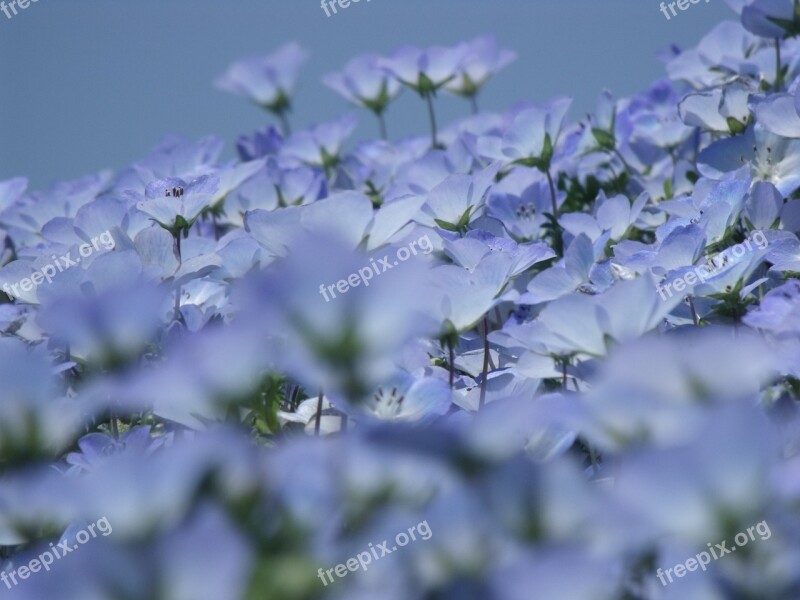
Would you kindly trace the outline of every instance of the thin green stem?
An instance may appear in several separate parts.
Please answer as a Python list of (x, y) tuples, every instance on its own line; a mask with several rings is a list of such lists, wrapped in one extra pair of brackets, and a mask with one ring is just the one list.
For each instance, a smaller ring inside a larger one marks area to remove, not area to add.
[(281, 126), (281, 130), (284, 136), (285, 137), (291, 135), (291, 126), (289, 121), (286, 115), (286, 110), (281, 110), (276, 113), (279, 119)]
[(449, 343), (449, 385), (452, 390), (454, 386), (455, 367), (454, 365), (455, 357), (455, 353), (453, 345)]
[(550, 173), (549, 169), (545, 171), (547, 178), (549, 186), (551, 198), (551, 207), (552, 213), (554, 218), (557, 217), (558, 211), (556, 193), (554, 182)]
[(214, 236), (215, 241), (219, 241), (220, 237), (220, 232), (216, 213), (212, 211), (212, 225)]
[(320, 435), (323, 401), (323, 395), (321, 390), (318, 396), (317, 408), (314, 433), (315, 431), (315, 437)]
[(694, 325), (699, 327), (699, 319), (694, 303), (693, 298), (691, 295), (687, 297), (691, 312)]
[(489, 331), (489, 325), (488, 314), (483, 317), (483, 330), (484, 352), (481, 387), (479, 405), (479, 410), (484, 406), (485, 402), (488, 378), (488, 371), (490, 354), (488, 337)]
[(437, 126), (434, 108), (433, 103), (433, 97), (432, 93), (426, 93), (425, 98), (427, 102), (431, 130), (431, 134), (432, 146), (434, 149), (438, 147), (437, 130)]
[(383, 112), (376, 112), (375, 114), (379, 124), (379, 128), (381, 137), (384, 141), (388, 141), (388, 135), (386, 123), (385, 118)]
[(783, 84), (781, 57), (780, 38), (775, 38), (776, 60), (776, 71), (775, 86), (775, 90), (778, 91), (782, 88)]

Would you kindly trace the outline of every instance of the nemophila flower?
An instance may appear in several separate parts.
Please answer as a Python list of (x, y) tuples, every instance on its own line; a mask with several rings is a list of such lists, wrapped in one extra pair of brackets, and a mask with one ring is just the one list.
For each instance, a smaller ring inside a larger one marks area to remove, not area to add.
[(78, 359), (110, 365), (118, 365), (123, 361), (136, 356), (154, 337), (169, 309), (169, 300), (151, 284), (142, 280), (142, 264), (135, 251), (129, 251), (108, 253), (98, 257), (85, 271), (72, 269), (65, 281), (38, 288), (43, 306), (36, 315), (36, 322), (44, 335), (60, 348), (69, 347), (70, 354)]
[[(751, 186), (751, 181), (746, 173), (735, 172), (727, 174), (719, 181), (713, 181), (702, 179), (696, 183), (692, 199), (697, 206), (698, 212), (690, 219), (689, 223), (696, 223), (704, 230), (708, 243), (720, 242), (729, 235), (736, 224), (744, 208), (748, 192)], [(681, 221), (676, 219), (672, 222), (677, 225)], [(664, 229), (670, 226), (666, 223)]]
[(753, 126), (749, 126), (742, 135), (717, 141), (702, 151), (698, 157), (698, 168), (702, 174), (712, 178), (719, 178), (725, 173), (735, 171), (743, 167), (748, 167), (754, 179), (771, 182), (784, 196), (788, 196), (800, 186), (800, 141), (787, 139), (771, 133), (757, 123)]
[(613, 95), (607, 90), (604, 90), (598, 98), (594, 114), (588, 116), (591, 127), (588, 131), (592, 136), (600, 149), (606, 148), (611, 149), (616, 146), (617, 138), (619, 137), (617, 127), (617, 102)]
[(627, 197), (620, 195), (607, 198), (605, 193), (601, 190), (595, 204), (593, 217), (582, 213), (567, 213), (560, 218), (559, 222), (566, 231), (576, 236), (582, 233), (586, 234), (593, 243), (605, 232), (609, 232), (608, 239), (616, 241), (622, 239), (636, 223), (649, 198), (647, 194), (640, 194), (632, 203)]
[(750, 228), (763, 230), (772, 228), (779, 222), (781, 211), (784, 205), (783, 198), (776, 188), (770, 183), (766, 182), (755, 182), (745, 203), (744, 217)]
[(590, 281), (592, 268), (596, 259), (596, 252), (591, 240), (587, 235), (581, 233), (574, 238), (565, 251), (564, 258), (555, 265), (534, 276), (528, 284), (526, 291), (517, 301), (521, 304), (537, 304), (550, 301), (575, 291)]
[[(393, 264), (389, 247), (377, 255), (387, 254), (386, 265), (373, 268), (370, 255), (354, 251), (358, 241), (344, 237), (338, 226), (325, 229), (324, 224), (331, 216), (336, 203), (327, 200), (296, 210), (305, 212), (311, 208), (329, 203), (331, 208), (313, 215), (307, 222), (313, 235), (301, 230), (286, 240), (285, 258), (278, 260), (262, 275), (246, 286), (245, 302), (254, 324), (276, 340), (278, 366), (314, 391), (321, 389), (327, 392), (330, 398), (342, 397), (358, 405), (390, 374), (391, 357), (401, 343), (435, 327), (426, 315), (431, 296), (421, 291), (429, 286), (427, 265), (422, 261), (409, 260), (400, 265)], [(341, 216), (339, 226), (345, 226), (345, 217)]]
[(71, 472), (89, 471), (106, 461), (109, 457), (118, 452), (123, 451), (145, 455), (155, 451), (164, 444), (166, 440), (164, 436), (154, 436), (150, 426), (137, 426), (124, 433), (119, 439), (115, 439), (111, 436), (99, 433), (87, 434), (78, 440), (78, 451), (67, 454), (65, 461), (70, 465)]
[(368, 195), (376, 206), (408, 195), (409, 191), (400, 188), (401, 182), (398, 178), (413, 160), (422, 158), (430, 146), (422, 138), (409, 138), (397, 144), (390, 144), (382, 140), (377, 140), (359, 144), (356, 148), (343, 159), (341, 169), (354, 189), (362, 191)]
[(255, 411), (266, 428), (278, 406), (264, 405), (260, 395), (274, 361), (275, 348), (269, 339), (248, 317), (239, 321), (233, 326), (221, 327), (218, 320), (198, 331), (175, 338), (162, 345), (162, 360), (141, 372), (130, 372), (113, 382), (115, 399), (134, 410), (149, 410), (159, 417), (193, 429), (223, 420), (226, 411), (240, 408), (244, 411)]
[[(730, 20), (726, 20), (714, 27), (701, 41), (696, 48), (680, 52), (667, 63), (667, 72), (672, 79), (685, 81), (697, 90), (725, 84), (738, 74), (756, 75), (756, 81), (760, 69), (753, 62), (759, 55), (760, 39), (743, 29), (740, 24)], [(774, 55), (772, 55), (772, 70), (774, 75)]]
[(471, 164), (464, 164), (456, 159), (453, 155), (441, 150), (430, 150), (426, 145), (420, 154), (398, 166), (398, 170), (386, 194), (387, 201), (411, 195), (423, 195), (430, 191), (449, 176), (453, 174), (469, 174)]
[[(62, 393), (56, 375), (56, 369), (44, 345), (34, 347), (17, 338), (3, 337), (0, 341), (0, 374), (4, 383), (4, 400), (0, 405), (0, 456), (5, 462), (16, 456), (37, 457), (64, 450), (82, 425), (80, 409), (67, 398), (60, 398)], [(0, 538), (6, 528), (0, 524)], [(0, 543), (9, 543), (0, 539)]]
[(444, 332), (452, 331), (461, 332), (471, 329), (490, 310), (502, 301), (501, 295), (509, 280), (511, 269), (510, 260), (499, 253), (491, 253), (482, 260), (471, 270), (455, 265), (444, 265), (432, 269), (432, 276), (437, 292), (435, 299), (435, 318), (441, 322)]
[(379, 66), (400, 82), (423, 96), (433, 94), (448, 83), (456, 78), (468, 52), (468, 48), (464, 43), (453, 47), (433, 47), (424, 49), (411, 47), (398, 48), (387, 57), (379, 60)]
[[(541, 379), (528, 378), (520, 373), (514, 368), (508, 368), (489, 373), (487, 378), (485, 406), (488, 406), (496, 402), (511, 402), (519, 398), (529, 399), (535, 397), (541, 385)], [(480, 385), (471, 385), (455, 391), (453, 402), (465, 410), (472, 412), (478, 411), (480, 404)], [(497, 416), (498, 411), (491, 413), (481, 413), (481, 420), (485, 422), (492, 422), (491, 414)], [(505, 445), (511, 440), (496, 440), (491, 445), (496, 447)], [(502, 423), (495, 423), (496, 428), (502, 428)], [(480, 432), (480, 438), (487, 432)], [(514, 409), (509, 404), (505, 407)], [(460, 366), (464, 362), (459, 360)], [(480, 375), (480, 368), (476, 371)], [(492, 336), (493, 342), (496, 337)], [(489, 440), (484, 440), (489, 444)], [(522, 446), (515, 450), (520, 450)]]
[(291, 99), (300, 69), (308, 59), (308, 53), (295, 43), (288, 43), (271, 55), (249, 57), (233, 63), (224, 74), (217, 79), (216, 84), (218, 88), (241, 96), (277, 115), (281, 119), (284, 129), (283, 134), (289, 134), (288, 122), (285, 115), (291, 109)]
[(308, 235), (324, 237), (334, 236), (341, 242), (347, 243), (353, 251), (364, 242), (368, 228), (373, 218), (372, 204), (365, 195), (354, 192), (341, 192), (317, 202), (303, 206), (294, 206), (272, 212), (257, 210), (247, 213), (245, 217), (245, 228), (262, 246), (275, 256), (286, 256), (288, 249), (296, 238)]
[(458, 76), (459, 70), (465, 59), (468, 49), (465, 44), (460, 44), (454, 47), (434, 47), (423, 49), (412, 47), (406, 47), (398, 48), (387, 57), (379, 59), (378, 65), (393, 77), (416, 92), (427, 101), (431, 130), (432, 147), (438, 147), (437, 128), (433, 105), (433, 98), (439, 90)]
[[(585, 549), (576, 547), (563, 547), (547, 553), (532, 552), (516, 556), (501, 575), (492, 576), (492, 591), (502, 597), (511, 600), (521, 600), (529, 593), (558, 600), (611, 600), (621, 594), (619, 582), (607, 576), (612, 566), (601, 558), (591, 554)], [(576, 567), (583, 574), (579, 580), (568, 576)]]
[(215, 203), (211, 208), (216, 208), (232, 192), (238, 188), (255, 175), (263, 170), (266, 164), (266, 159), (258, 159), (253, 161), (229, 164), (214, 170), (213, 175), (218, 181), (217, 189), (214, 193), (214, 199)]
[(551, 353), (564, 356), (580, 353), (592, 356), (602, 356), (606, 354), (611, 341), (621, 342), (634, 339), (654, 329), (681, 301), (681, 296), (662, 300), (656, 292), (655, 278), (645, 275), (632, 280), (620, 281), (603, 294), (597, 295), (574, 294), (562, 297), (547, 305), (536, 319), (538, 340)]
[(416, 219), (420, 224), (431, 227), (438, 226), (446, 230), (456, 232), (465, 232), (471, 222), (483, 214), (485, 210), (485, 202), (500, 164), (495, 164), (473, 175), (452, 175), (432, 189), (427, 196), (427, 200)]
[(645, 165), (653, 164), (665, 151), (671, 155), (694, 134), (693, 129), (685, 125), (678, 116), (677, 104), (681, 96), (672, 84), (666, 81), (661, 81), (653, 85), (646, 93), (636, 96), (627, 108), (626, 117), (630, 123), (631, 131), (628, 143), (632, 150)]
[(474, 112), (477, 113), (476, 97), (490, 78), (516, 60), (517, 56), (515, 52), (499, 48), (496, 39), (493, 35), (486, 35), (467, 42), (467, 50), (457, 77), (445, 85), (446, 90), (468, 98), (473, 102)]
[(6, 181), (0, 181), (0, 215), (14, 203), (21, 198), (27, 189), (29, 181), (25, 178), (14, 178)]
[(772, 333), (780, 336), (795, 337), (800, 329), (800, 281), (789, 281), (768, 292), (761, 301), (759, 306), (750, 311), (743, 317), (742, 321), (752, 328)]
[(751, 116), (748, 106), (749, 97), (756, 91), (753, 85), (746, 80), (734, 82), (723, 87), (687, 95), (678, 105), (679, 115), (685, 124), (704, 128), (706, 130), (734, 135), (741, 133), (750, 122)]
[(737, 11), (741, 13), (741, 21), (744, 28), (758, 36), (769, 38), (791, 37), (800, 33), (800, 8), (795, 0), (728, 0), (728, 4)]
[(213, 238), (218, 240), (222, 233), (219, 222), (220, 218), (225, 215), (225, 202), (229, 194), (237, 189), (243, 184), (265, 168), (266, 159), (259, 159), (250, 162), (229, 164), (214, 170), (212, 175), (217, 181), (217, 186), (212, 196), (210, 206), (203, 211), (204, 218), (211, 215)]
[(219, 186), (219, 178), (210, 176), (203, 176), (189, 183), (177, 178), (172, 178), (155, 181), (149, 184), (146, 191), (146, 199), (137, 203), (136, 208), (148, 216), (159, 225), (171, 233), (177, 239), (182, 233), (187, 233), (204, 209), (209, 208), (213, 202)]
[[(772, 240), (769, 245), (769, 251), (765, 259), (772, 264), (771, 271), (783, 271), (796, 272), (800, 271), (800, 242), (795, 234), (785, 233), (782, 237)], [(761, 239), (766, 241), (766, 236)], [(757, 232), (763, 234), (764, 232)]]
[(795, 78), (789, 89), (789, 93), (776, 93), (763, 96), (754, 96), (752, 100), (752, 109), (758, 122), (767, 130), (778, 135), (789, 138), (800, 138), (800, 99), (798, 99), (798, 88), (800, 88), (800, 78)]
[[(710, 264), (706, 263), (693, 270), (698, 273), (697, 282), (693, 289), (693, 293), (699, 296), (712, 298), (722, 302), (721, 309), (734, 318), (742, 317), (743, 306), (749, 303), (748, 296), (767, 280), (763, 279), (752, 280), (755, 273), (764, 260), (769, 247), (764, 237), (757, 241), (749, 241), (727, 248), (713, 259)], [(686, 273), (690, 269), (680, 269), (673, 273), (672, 278), (683, 277), (688, 281)]]
[(411, 196), (382, 205), (375, 213), (372, 220), (368, 227), (365, 247), (369, 250), (373, 250), (393, 242), (399, 243), (403, 237), (411, 237), (416, 224), (411, 221), (418, 215), (420, 210), (426, 201), (425, 197), (419, 196)]
[(353, 132), (357, 125), (357, 118), (352, 115), (346, 115), (334, 121), (317, 125), (309, 130), (297, 132), (285, 140), (280, 152), (281, 156), (298, 161), (303, 164), (322, 169), (330, 176), (335, 168), (339, 165), (342, 146), (346, 140)]
[[(75, 244), (81, 242), (90, 243), (106, 232), (110, 232), (114, 239), (121, 239), (128, 234), (132, 224), (136, 225), (136, 219), (131, 217), (131, 213), (136, 212), (127, 200), (111, 195), (104, 195), (82, 206), (77, 212), (74, 218), (60, 227), (58, 242), (69, 244)], [(71, 226), (74, 237), (68, 234)]]
[(463, 238), (444, 241), (444, 251), (457, 264), (469, 270), (475, 269), (483, 259), (491, 255), (497, 255), (505, 257), (509, 264), (509, 277), (515, 277), (537, 263), (552, 258), (556, 255), (550, 247), (541, 242), (518, 244), (512, 240), (496, 237), (486, 231), (472, 230)]
[[(576, 138), (566, 156), (578, 155), (580, 159), (579, 173), (589, 175), (601, 179), (618, 179), (617, 170), (622, 169), (631, 172), (631, 163), (639, 163), (639, 158), (629, 149), (633, 128), (630, 116), (632, 101), (624, 100), (617, 101), (609, 91), (605, 90), (599, 96), (594, 114), (587, 115), (587, 121), (579, 131), (573, 132), (571, 137)], [(568, 135), (567, 142), (571, 141)]]
[[(242, 598), (247, 592), (249, 580), (255, 561), (249, 539), (223, 507), (208, 501), (198, 505), (181, 525), (160, 540), (155, 551), (160, 567), (157, 575), (168, 598), (183, 596), (199, 598), (222, 597), (227, 594)], [(208, 540), (214, 540), (215, 552), (210, 552), (206, 545)]]
[(37, 245), (41, 239), (40, 235), (45, 225), (54, 219), (74, 217), (77, 210), (94, 199), (106, 190), (113, 175), (109, 172), (103, 172), (71, 181), (60, 181), (55, 183), (46, 190), (33, 192), (20, 196), (10, 207), (3, 211), (0, 222), (5, 230), (13, 236), (15, 249)]
[(429, 422), (445, 415), (452, 405), (451, 397), (452, 393), (446, 381), (429, 377), (417, 378), (407, 373), (397, 372), (394, 376), (383, 382), (366, 402), (363, 407), (366, 416), (385, 421)]
[[(768, 496), (771, 458), (777, 450), (773, 430), (764, 415), (743, 403), (735, 403), (729, 406), (716, 408), (696, 416), (690, 426), (682, 425), (685, 432), (680, 443), (664, 448), (652, 447), (631, 453), (620, 462), (620, 485), (614, 491), (632, 511), (649, 521), (654, 536), (669, 534), (696, 544), (710, 543), (706, 539), (724, 539), (725, 533), (720, 531), (719, 514), (725, 513), (736, 522), (749, 522), (752, 514), (759, 514), (769, 502)], [(687, 472), (685, 460), (697, 460), (692, 469)], [(733, 370), (715, 360), (711, 364), (717, 364), (727, 372)], [(720, 447), (730, 447), (730, 452), (722, 453), (715, 451)], [(657, 474), (654, 466), (658, 464), (663, 470)]]
[(318, 170), (303, 166), (289, 169), (282, 168), (271, 160), (266, 169), (258, 172), (229, 195), (226, 201), (225, 220), (229, 223), (238, 227), (243, 227), (245, 213), (250, 211), (259, 210), (272, 211), (279, 208), (309, 204), (327, 196), (328, 191), (324, 175)]
[(479, 141), (479, 148), (483, 147), (483, 153), (493, 158), (537, 168), (545, 173), (549, 169), (555, 149), (565, 124), (566, 115), (572, 103), (572, 98), (558, 98), (542, 106), (525, 109), (519, 112), (509, 125), (505, 134), (500, 141), (485, 139), (483, 144)]
[(673, 227), (659, 229), (656, 234), (657, 238), (653, 245), (644, 245), (634, 242), (629, 243), (623, 242), (614, 247), (615, 258), (627, 267), (637, 272), (651, 270), (656, 276), (662, 276), (671, 270), (695, 263), (707, 245), (706, 235), (702, 228), (695, 224), (677, 224)]
[[(219, 427), (206, 432), (197, 431), (187, 435), (175, 436), (173, 443), (159, 451), (144, 455), (124, 449), (110, 455), (107, 459), (79, 477), (68, 477), (53, 471), (40, 485), (59, 500), (50, 502), (50, 522), (63, 523), (66, 514), (69, 520), (92, 522), (97, 520), (96, 514), (104, 515), (113, 527), (114, 536), (121, 542), (141, 536), (145, 526), (153, 533), (144, 537), (154, 543), (164, 539), (177, 522), (183, 522), (200, 500), (196, 493), (203, 480), (212, 477), (225, 487), (222, 497), (230, 501), (241, 500), (254, 490), (254, 475), (258, 470), (252, 447), (230, 429)], [(86, 552), (98, 540), (94, 540), (72, 556)], [(44, 502), (38, 501), (33, 506), (42, 507)]]
[(344, 423), (345, 414), (337, 410), (327, 397), (323, 396), (321, 404), (318, 396), (302, 401), (293, 412), (278, 411), (277, 414), (284, 428), (292, 428), (293, 424), (301, 425), (306, 435), (325, 436), (342, 431)]
[(277, 154), (283, 142), (283, 137), (276, 128), (269, 126), (255, 132), (249, 136), (245, 135), (240, 136), (236, 142), (236, 149), (242, 161), (250, 161)]
[(144, 194), (148, 184), (155, 180), (177, 178), (189, 181), (208, 174), (215, 167), (224, 146), (224, 140), (210, 135), (195, 142), (178, 136), (167, 136), (154, 148), (148, 156), (138, 161), (117, 175), (113, 184), (114, 192), (123, 193), (129, 190)]
[[(538, 239), (545, 233), (543, 226), (548, 222), (545, 213), (550, 212), (551, 206), (550, 188), (546, 180), (540, 180), (526, 187), (518, 196), (507, 193), (499, 193), (496, 186), (488, 201), (488, 215), (500, 220), (510, 235), (518, 241), (526, 241)], [(567, 196), (564, 192), (558, 190), (556, 203), (559, 207)]]
[(141, 264), (145, 277), (154, 281), (170, 281), (179, 286), (197, 278), (203, 277), (220, 266), (220, 257), (214, 252), (215, 248), (213, 241), (200, 238), (191, 238), (182, 244), (181, 254), (177, 255), (174, 239), (165, 229), (154, 227), (150, 227), (140, 231), (133, 240), (133, 247)]
[(365, 108), (373, 112), (379, 120), (382, 138), (387, 139), (386, 127), (383, 115), (389, 104), (397, 95), (402, 87), (398, 80), (387, 75), (386, 71), (380, 67), (380, 57), (373, 54), (367, 54), (358, 57), (349, 62), (341, 72), (328, 74), (323, 79), (324, 83), (347, 100), (357, 106)]

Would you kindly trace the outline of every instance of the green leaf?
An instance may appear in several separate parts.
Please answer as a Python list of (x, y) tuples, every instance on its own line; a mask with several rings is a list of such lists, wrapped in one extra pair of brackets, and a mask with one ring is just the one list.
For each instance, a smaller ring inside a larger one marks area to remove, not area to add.
[(552, 159), (554, 149), (552, 141), (549, 134), (545, 134), (544, 143), (543, 149), (540, 158), (541, 163), (539, 167), (540, 170), (545, 171), (549, 169)]
[(458, 226), (454, 224), (438, 219), (433, 219), (439, 227), (445, 230), (454, 232), (458, 232), (459, 230)]
[(731, 135), (736, 135), (741, 134), (746, 130), (746, 125), (740, 121), (732, 117), (728, 117), (727, 122)]
[(592, 128), (592, 133), (600, 148), (606, 150), (614, 150), (616, 146), (616, 141), (613, 133), (608, 132), (598, 128)]

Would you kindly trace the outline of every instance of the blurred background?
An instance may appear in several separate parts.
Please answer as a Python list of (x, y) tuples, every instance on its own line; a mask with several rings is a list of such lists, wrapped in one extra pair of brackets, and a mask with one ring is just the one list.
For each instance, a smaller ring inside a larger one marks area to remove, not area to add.
[[(334, 117), (348, 108), (347, 103), (320, 83), (320, 77), (363, 51), (387, 53), (399, 45), (451, 44), (485, 33), (495, 33), (502, 45), (516, 51), (520, 59), (496, 78), (480, 98), (481, 107), (501, 111), (522, 100), (541, 101), (559, 94), (574, 96), (573, 117), (591, 109), (603, 87), (620, 97), (642, 89), (664, 73), (656, 54), (673, 43), (681, 47), (693, 46), (717, 21), (733, 16), (722, 0), (698, 4), (667, 22), (654, 0), (365, 0), (327, 18), (318, 0), (40, 0), (10, 20), (0, 14), (0, 178), (29, 176), (33, 188), (107, 168), (117, 169), (142, 156), (168, 132), (195, 138), (212, 133), (225, 138), (229, 156), (236, 136), (271, 123), (271, 116), (244, 101), (215, 89), (212, 82), (234, 59), (253, 53), (268, 54), (286, 41), (295, 40), (312, 52), (298, 87), (292, 121), (295, 128)], [(426, 114), (420, 100), (407, 92), (388, 110), (389, 138), (427, 132)], [(442, 123), (469, 113), (467, 102), (443, 94), (438, 104)], [(361, 124), (355, 138), (378, 135), (371, 115), (359, 112)]]

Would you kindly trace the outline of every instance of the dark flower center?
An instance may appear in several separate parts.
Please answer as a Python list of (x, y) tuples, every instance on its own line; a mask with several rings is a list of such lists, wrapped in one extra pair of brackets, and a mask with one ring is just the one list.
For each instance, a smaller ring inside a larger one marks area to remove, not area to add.
[(171, 189), (169, 188), (165, 189), (165, 197), (174, 197), (178, 198), (184, 195), (184, 187), (172, 187)]

